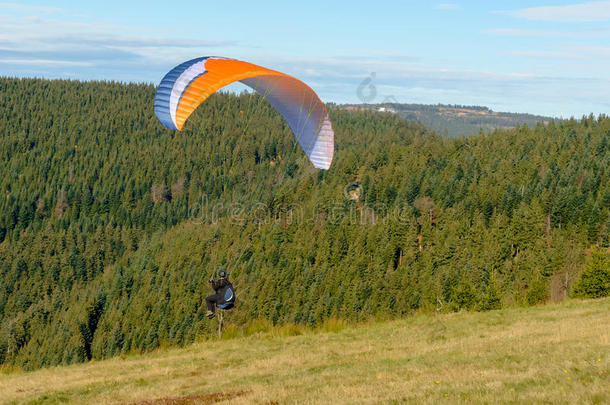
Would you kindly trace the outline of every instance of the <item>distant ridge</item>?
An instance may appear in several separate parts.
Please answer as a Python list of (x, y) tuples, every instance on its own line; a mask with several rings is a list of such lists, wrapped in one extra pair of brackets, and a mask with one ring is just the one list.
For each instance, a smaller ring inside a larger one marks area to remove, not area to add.
[(537, 122), (547, 123), (558, 118), (521, 113), (496, 112), (485, 106), (446, 105), (442, 104), (433, 105), (417, 104), (382, 103), (380, 104), (344, 104), (339, 106), (347, 110), (388, 112), (397, 114), (406, 121), (418, 122), (433, 130), (452, 138), (477, 135), (481, 129), (485, 132), (501, 129), (513, 128), (519, 125), (525, 124), (531, 127), (535, 126)]

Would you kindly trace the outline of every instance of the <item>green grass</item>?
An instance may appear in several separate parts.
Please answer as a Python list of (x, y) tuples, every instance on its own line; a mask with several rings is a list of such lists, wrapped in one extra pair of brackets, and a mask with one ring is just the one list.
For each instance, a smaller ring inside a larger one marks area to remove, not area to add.
[(586, 301), (573, 300), (560, 304), (477, 313), (457, 313), (441, 315), (418, 315), (405, 319), (350, 326), (339, 320), (328, 321), (318, 332), (294, 327), (272, 328), (267, 325), (252, 326), (254, 335), (242, 337), (233, 329), (233, 339), (200, 342), (183, 349), (165, 349), (152, 353), (64, 367), (54, 367), (27, 373), (7, 370), (0, 374), (0, 402), (11, 404), (74, 404), (134, 403), (149, 404), (256, 403), (265, 404), (288, 403), (448, 403), (529, 403), (538, 404), (610, 403), (610, 299)]

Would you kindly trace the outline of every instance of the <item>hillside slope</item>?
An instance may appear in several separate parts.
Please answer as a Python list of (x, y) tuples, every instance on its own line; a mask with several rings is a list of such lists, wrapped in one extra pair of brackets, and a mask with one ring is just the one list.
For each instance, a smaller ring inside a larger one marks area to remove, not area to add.
[(610, 298), (587, 301), (569, 301), (563, 304), (477, 313), (459, 313), (440, 315), (421, 315), (398, 321), (372, 322), (342, 329), (336, 324), (326, 324), (331, 331), (288, 336), (303, 330), (296, 328), (275, 328), (244, 338), (198, 342), (184, 349), (163, 349), (152, 353), (70, 366), (48, 368), (29, 373), (15, 372), (0, 374), (0, 402), (6, 404), (72, 403), (77, 404), (194, 404), (219, 403), (247, 404), (320, 403), (517, 403), (540, 404), (608, 403), (610, 399), (610, 329)]
[(395, 115), (329, 109), (336, 135), (335, 159), (329, 171), (314, 170), (280, 115), (261, 98), (247, 94), (214, 94), (194, 113), (180, 133), (161, 128), (153, 113), (153, 85), (0, 78), (0, 263), (0, 363), (29, 369), (105, 358), (169, 345), (182, 346), (215, 334), (205, 316), (204, 297), (211, 292), (207, 281), (215, 268), (231, 265), (239, 302), (234, 322), (242, 326), (261, 318), (274, 324), (318, 325), (333, 317), (356, 322), (380, 316), (396, 318), (432, 309), (442, 302), (444, 311), (486, 310), (558, 301), (570, 295), (592, 247), (610, 247), (610, 119), (604, 116), (526, 127), (455, 140), (444, 139), (420, 125), (404, 122)]

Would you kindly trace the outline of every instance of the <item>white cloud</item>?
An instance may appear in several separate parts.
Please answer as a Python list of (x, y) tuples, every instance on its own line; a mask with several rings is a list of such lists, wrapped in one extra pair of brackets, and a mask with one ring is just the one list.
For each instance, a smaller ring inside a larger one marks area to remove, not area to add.
[(559, 59), (568, 60), (581, 60), (585, 58), (583, 55), (578, 54), (565, 50), (518, 50), (516, 51), (511, 51), (507, 52), (508, 55), (525, 58), (529, 58), (538, 60), (543, 59), (548, 59), (555, 60)]
[(593, 22), (606, 21), (610, 20), (610, 1), (594, 1), (584, 3), (561, 6), (547, 6), (526, 8), (508, 12), (508, 14), (521, 18), (532, 20), (564, 22)]
[(507, 28), (498, 28), (496, 29), (489, 29), (481, 31), (482, 33), (494, 35), (514, 37), (537, 37), (560, 38), (583, 39), (590, 39), (610, 37), (610, 28), (600, 28), (572, 31), (568, 30), (560, 31), (533, 29)]
[(599, 66), (600, 63), (605, 61), (610, 62), (610, 47), (604, 46), (585, 45), (579, 44), (567, 44), (553, 50), (521, 50), (508, 52), (509, 55), (537, 59), (576, 60), (590, 61), (594, 60), (597, 62), (595, 66), (591, 66), (590, 69)]
[[(34, 14), (18, 16), (0, 14), (0, 24), (3, 28), (0, 32), (0, 64), (11, 67), (0, 74), (19, 75), (26, 72), (31, 72), (38, 62), (43, 70), (61, 66), (82, 67), (84, 71), (95, 71), (100, 72), (110, 69), (117, 71), (138, 64), (149, 68), (154, 65), (165, 67), (169, 64), (203, 54), (211, 48), (232, 47), (237, 43), (233, 41), (216, 41), (212, 40), (162, 37), (131, 30), (127, 27), (106, 25), (94, 22), (86, 23), (54, 18), (49, 18)], [(0, 3), (0, 8), (20, 8), (20, 6), (7, 3)], [(41, 11), (34, 9), (30, 11)]]
[(45, 66), (66, 66), (85, 67), (89, 67), (93, 66), (93, 63), (87, 62), (82, 62), (65, 60), (49, 59), (35, 59), (31, 58), (27, 59), (16, 59), (8, 58), (6, 59), (0, 58), (0, 64), (18, 65)]
[(14, 3), (0, 2), (0, 9), (6, 9), (22, 11), (31, 12), (50, 12), (54, 13), (62, 10), (58, 8), (39, 6), (31, 6)]
[(439, 10), (457, 10), (461, 9), (461, 6), (459, 4), (453, 3), (440, 3), (436, 5), (435, 8)]
[(521, 29), (501, 28), (496, 29), (491, 29), (481, 31), (485, 33), (504, 36), (513, 36), (536, 37), (562, 37), (567, 36), (570, 34), (563, 32), (532, 29)]

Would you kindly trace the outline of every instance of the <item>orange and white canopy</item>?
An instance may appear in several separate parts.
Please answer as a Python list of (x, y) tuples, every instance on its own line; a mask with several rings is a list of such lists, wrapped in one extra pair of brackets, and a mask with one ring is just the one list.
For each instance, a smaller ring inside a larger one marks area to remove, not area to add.
[(183, 63), (175, 67), (162, 80), (155, 95), (154, 109), (156, 116), (166, 128), (181, 130), (186, 120), (200, 104), (214, 92), (231, 83), (239, 81), (250, 87), (260, 94), (281, 114), (292, 130), (302, 148), (316, 168), (328, 169), (332, 161), (334, 149), (334, 132), (326, 108), (313, 90), (303, 82), (289, 75), (246, 62), (222, 57), (201, 57)]

